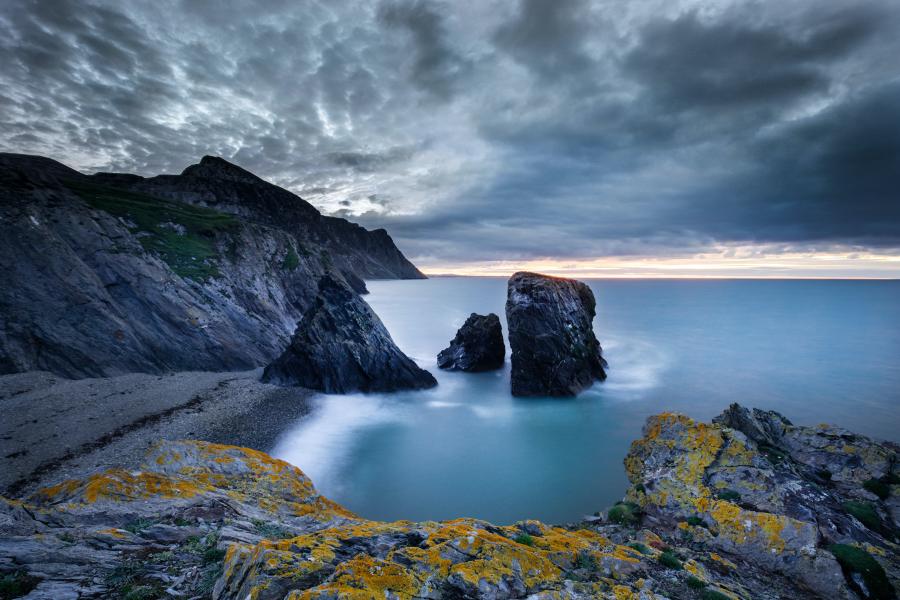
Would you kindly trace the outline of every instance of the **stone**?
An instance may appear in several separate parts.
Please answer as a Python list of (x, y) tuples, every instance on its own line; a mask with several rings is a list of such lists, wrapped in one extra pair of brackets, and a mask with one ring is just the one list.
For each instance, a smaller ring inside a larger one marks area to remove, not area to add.
[(362, 299), (334, 276), (326, 274), (319, 281), (319, 293), (313, 305), (301, 318), (290, 344), (281, 356), (265, 368), (262, 378), (264, 382), (304, 387), (329, 393), (372, 392), (385, 392), (433, 387), (437, 383), (433, 376), (401, 352), (378, 317)]
[(597, 381), (606, 380), (606, 362), (602, 356), (602, 349), (592, 329), (596, 303), (592, 292), (586, 284), (572, 279), (559, 278), (526, 272), (518, 272), (509, 279), (506, 309), (512, 368), (511, 380), (512, 394), (518, 396), (574, 396)]
[(443, 369), (473, 372), (493, 370), (501, 368), (505, 358), (505, 347), (502, 334), (502, 328), (499, 318), (496, 314), (480, 315), (472, 313), (458, 331), (448, 347), (440, 352), (437, 357), (438, 366)]

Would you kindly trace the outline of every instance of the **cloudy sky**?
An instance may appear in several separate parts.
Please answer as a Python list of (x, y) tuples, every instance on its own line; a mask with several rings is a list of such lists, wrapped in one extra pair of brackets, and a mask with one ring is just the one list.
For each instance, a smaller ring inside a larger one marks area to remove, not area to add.
[(216, 0), (133, 2), (3, 0), (0, 6), (0, 150), (48, 155), (84, 171), (179, 172), (205, 154), (218, 154), (301, 195), (327, 213), (345, 216), (370, 227), (386, 227), (413, 262), (432, 272), (505, 273), (523, 267), (585, 275), (777, 275), (900, 276), (900, 3), (895, 0), (648, 1), (528, 0), (231, 2)]

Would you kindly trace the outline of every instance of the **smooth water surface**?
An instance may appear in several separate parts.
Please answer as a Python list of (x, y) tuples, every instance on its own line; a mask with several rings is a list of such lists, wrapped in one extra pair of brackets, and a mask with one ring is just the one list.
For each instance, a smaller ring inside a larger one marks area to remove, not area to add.
[(323, 493), (366, 518), (423, 520), (473, 516), (504, 524), (528, 517), (561, 524), (605, 508), (622, 497), (626, 484), (622, 461), (648, 414), (675, 410), (703, 420), (713, 417), (732, 402), (780, 411), (797, 424), (832, 422), (858, 432), (900, 441), (900, 281), (634, 280), (590, 280), (599, 305), (595, 328), (610, 366), (608, 380), (572, 399), (516, 399), (509, 394), (509, 362), (503, 371), (481, 374), (447, 373), (436, 368), (436, 356), (471, 312), (496, 312), (504, 320), (506, 279), (449, 277), (418, 281), (370, 281), (367, 299), (389, 329), (399, 347), (436, 376), (440, 385), (433, 390), (384, 395), (318, 396), (315, 414), (286, 431), (272, 453), (304, 469)]

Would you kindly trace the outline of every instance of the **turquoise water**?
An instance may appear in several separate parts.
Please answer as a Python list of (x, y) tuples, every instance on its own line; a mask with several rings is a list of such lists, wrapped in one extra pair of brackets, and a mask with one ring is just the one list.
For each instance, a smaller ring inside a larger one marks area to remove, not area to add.
[(448, 373), (435, 368), (436, 356), (471, 312), (496, 312), (503, 320), (506, 280), (487, 278), (436, 278), (425, 281), (371, 281), (367, 298), (401, 348), (438, 378), (439, 386), (429, 391), (382, 395), (318, 396), (313, 416), (287, 429), (272, 453), (307, 471), (322, 492), (363, 516), (378, 519), (444, 519), (470, 515), (504, 524), (529, 517), (559, 524), (607, 507), (623, 495), (626, 484), (622, 460), (648, 415), (672, 409), (703, 420), (711, 418), (732, 402), (780, 411), (796, 423), (832, 422), (867, 435), (900, 441), (900, 281), (771, 281), (589, 280), (599, 303), (595, 329), (610, 365), (609, 379), (573, 399), (515, 399), (509, 393), (509, 363), (503, 371), (479, 374)]

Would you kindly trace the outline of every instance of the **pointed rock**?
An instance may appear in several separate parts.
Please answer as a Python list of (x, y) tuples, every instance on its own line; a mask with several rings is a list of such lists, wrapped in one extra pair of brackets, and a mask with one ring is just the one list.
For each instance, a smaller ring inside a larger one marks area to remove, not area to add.
[(499, 318), (496, 314), (480, 315), (472, 313), (457, 333), (449, 346), (438, 354), (437, 360), (439, 368), (472, 372), (492, 370), (501, 368), (505, 358), (505, 349), (502, 333), (502, 328)]

